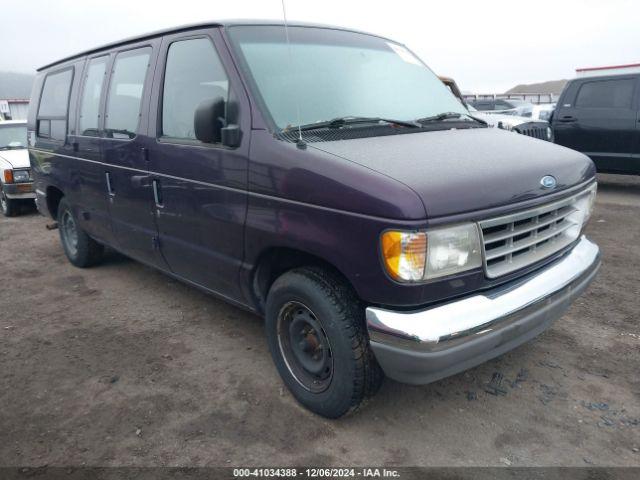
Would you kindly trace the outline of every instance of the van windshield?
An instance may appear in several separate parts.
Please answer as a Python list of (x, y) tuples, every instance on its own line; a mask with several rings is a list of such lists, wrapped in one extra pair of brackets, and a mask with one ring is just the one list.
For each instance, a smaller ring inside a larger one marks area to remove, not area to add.
[(0, 149), (26, 148), (27, 142), (27, 130), (26, 125), (4, 125), (0, 124)]
[[(277, 128), (284, 129), (300, 124), (307, 125), (334, 119), (355, 118), (392, 119), (409, 122), (442, 114), (459, 113), (461, 118), (469, 113), (433, 72), (408, 50), (401, 45), (376, 36), (325, 28), (307, 27), (289, 27), (290, 51), (286, 42), (286, 33), (283, 26), (236, 26), (229, 28), (229, 33), (259, 100)], [(296, 100), (299, 104), (299, 116), (297, 111)]]

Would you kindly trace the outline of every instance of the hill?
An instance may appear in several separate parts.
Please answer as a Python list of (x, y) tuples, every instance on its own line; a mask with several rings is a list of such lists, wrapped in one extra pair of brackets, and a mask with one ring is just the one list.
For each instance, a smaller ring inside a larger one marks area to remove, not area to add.
[(9, 72), (0, 72), (0, 99), (22, 99), (30, 97), (31, 89), (34, 78), (34, 75), (21, 73)]
[(509, 94), (514, 93), (537, 93), (554, 94), (559, 95), (567, 82), (566, 78), (561, 80), (547, 81), (546, 82), (527, 84), (521, 84), (512, 88), (505, 93)]

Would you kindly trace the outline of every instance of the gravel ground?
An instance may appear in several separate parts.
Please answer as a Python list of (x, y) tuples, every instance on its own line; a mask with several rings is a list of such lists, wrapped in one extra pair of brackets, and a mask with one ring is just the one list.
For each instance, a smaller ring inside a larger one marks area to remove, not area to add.
[[(45, 230), (46, 219), (33, 212), (0, 221), (0, 465), (98, 465), (102, 466), (357, 465), (552, 465), (557, 466), (640, 465), (640, 327), (638, 323), (640, 276), (640, 177), (601, 176), (598, 203), (587, 232), (603, 249), (604, 265), (596, 281), (565, 317), (537, 339), (497, 359), (453, 377), (421, 388), (386, 381), (379, 395), (359, 413), (336, 422), (322, 419), (301, 408), (283, 387), (270, 358), (259, 319), (119, 255), (111, 253), (103, 266), (86, 270), (74, 269), (63, 256), (56, 231)], [(501, 379), (501, 394), (487, 387), (491, 379)]]

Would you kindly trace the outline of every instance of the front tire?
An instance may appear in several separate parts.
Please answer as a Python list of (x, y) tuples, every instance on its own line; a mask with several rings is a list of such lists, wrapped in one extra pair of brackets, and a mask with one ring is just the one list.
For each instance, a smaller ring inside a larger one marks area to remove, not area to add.
[(357, 409), (365, 399), (372, 396), (378, 391), (383, 379), (383, 374), (369, 346), (364, 320), (364, 308), (349, 286), (336, 275), (319, 268), (299, 268), (286, 273), (275, 281), (268, 295), (266, 309), (266, 331), (270, 350), (276, 366), (285, 384), (299, 402), (311, 411), (328, 418), (338, 418)]
[(16, 215), (18, 207), (17, 202), (14, 200), (7, 198), (0, 185), (0, 209), (5, 217), (11, 217)]
[(98, 264), (102, 259), (104, 251), (104, 247), (86, 234), (78, 224), (76, 219), (68, 202), (63, 198), (60, 202), (58, 208), (58, 227), (61, 241), (65, 254), (70, 262), (75, 266), (81, 268), (89, 267)]

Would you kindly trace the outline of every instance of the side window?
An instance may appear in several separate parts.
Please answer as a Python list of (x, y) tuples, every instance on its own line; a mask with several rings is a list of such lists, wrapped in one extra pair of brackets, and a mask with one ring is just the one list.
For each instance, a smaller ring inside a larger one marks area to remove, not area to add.
[(39, 137), (62, 141), (66, 139), (69, 97), (73, 73), (73, 69), (68, 69), (63, 71), (47, 75), (43, 86), (37, 118), (37, 129)]
[(149, 63), (151, 51), (150, 46), (138, 49), (122, 52), (117, 55), (115, 60), (109, 88), (105, 119), (105, 132), (108, 137), (129, 139), (135, 137), (141, 113), (141, 103), (145, 80)]
[(79, 128), (80, 135), (89, 136), (98, 136), (99, 109), (101, 96), (108, 58), (107, 56), (103, 56), (91, 59), (87, 68), (80, 109)]
[(618, 79), (588, 82), (583, 84), (580, 88), (575, 103), (576, 107), (591, 108), (630, 108), (636, 79), (627, 78), (629, 79)]
[(204, 100), (222, 97), (226, 100), (228, 95), (228, 79), (213, 45), (208, 38), (199, 38), (174, 42), (170, 45), (167, 56), (162, 101), (162, 135), (166, 137), (195, 140), (194, 125), (194, 114), (199, 104)]

